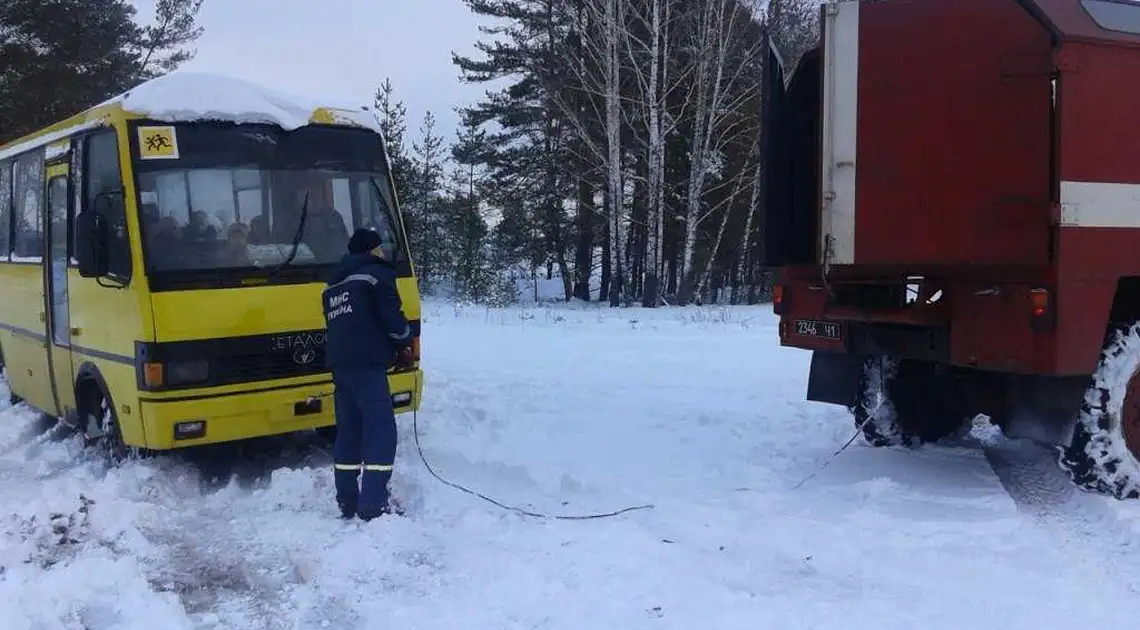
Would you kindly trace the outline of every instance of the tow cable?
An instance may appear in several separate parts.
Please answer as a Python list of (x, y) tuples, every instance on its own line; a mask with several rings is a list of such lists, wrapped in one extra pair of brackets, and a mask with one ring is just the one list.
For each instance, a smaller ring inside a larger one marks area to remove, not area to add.
[[(863, 432), (864, 426), (874, 418), (874, 412), (868, 412), (867, 417), (857, 424), (856, 428), (852, 436), (838, 449), (827, 459), (812, 472), (802, 479), (792, 487), (793, 491), (798, 489), (822, 472), (844, 452), (848, 449)], [(880, 382), (884, 381), (884, 372), (881, 362), (878, 367)]]
[[(429, 462), (422, 448), (418, 426), (418, 405), (414, 405), (412, 412), (414, 441), (419, 458), (431, 476), (441, 483), (445, 485), (483, 500), (504, 510), (535, 518), (559, 520), (596, 520), (616, 517), (629, 512), (652, 509), (656, 506), (651, 504), (632, 506), (610, 512), (586, 514), (576, 514), (562, 515), (537, 512), (506, 504), (479, 492), (445, 478), (439, 474)], [(414, 392), (419, 392), (421, 387), (420, 373), (417, 369), (413, 374), (415, 385)], [(331, 394), (321, 394), (311, 398), (320, 398), (331, 397)]]
[[(525, 516), (548, 519), (563, 520), (591, 520), (615, 517), (628, 512), (650, 509), (655, 506), (647, 505), (633, 506), (610, 512), (602, 513), (574, 515), (553, 515), (526, 510), (518, 507), (507, 505), (490, 497), (444, 478), (435, 471), (428, 461), (421, 446), (418, 425), (418, 404), (413, 409), (413, 434), (420, 459), (430, 474), (443, 484), (481, 499), (505, 510), (512, 511)], [(420, 391), (421, 386), (419, 372), (417, 370), (414, 374), (416, 392)]]
[(871, 418), (870, 416), (859, 423), (854, 433), (849, 440), (837, 450), (827, 459), (812, 472), (797, 483), (793, 485), (792, 490), (797, 490), (812, 479), (822, 472), (844, 452), (848, 448), (852, 445), (862, 432), (864, 426)]

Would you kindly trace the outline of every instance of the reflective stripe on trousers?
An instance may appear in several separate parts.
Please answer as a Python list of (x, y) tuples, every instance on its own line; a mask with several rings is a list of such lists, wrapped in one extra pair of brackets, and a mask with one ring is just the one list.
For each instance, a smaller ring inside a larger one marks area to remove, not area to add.
[(389, 499), (388, 484), (392, 475), (396, 452), (397, 432), (386, 369), (370, 367), (334, 370), (334, 400), (336, 415), (337, 434), (333, 455), (338, 503), (357, 506), (363, 512), (373, 513), (387, 505)]
[(363, 464), (334, 464), (334, 469), (340, 471), (351, 471), (358, 472), (362, 470), (373, 472), (389, 472), (393, 471), (393, 465)]

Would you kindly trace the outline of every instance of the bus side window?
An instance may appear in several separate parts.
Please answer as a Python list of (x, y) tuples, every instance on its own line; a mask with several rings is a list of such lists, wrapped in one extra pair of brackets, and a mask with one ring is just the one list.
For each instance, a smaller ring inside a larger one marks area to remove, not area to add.
[(10, 209), (12, 196), (12, 162), (0, 162), (0, 260), (7, 261), (11, 252), (12, 214)]
[[(126, 206), (121, 174), (117, 136), (115, 131), (109, 130), (92, 134), (85, 139), (84, 152), (84, 207), (88, 209), (101, 208), (108, 225), (109, 238), (108, 257), (110, 276), (129, 282), (131, 274), (131, 257), (125, 210)], [(96, 206), (96, 198), (102, 193), (113, 193), (109, 199)]]
[(43, 258), (44, 213), (44, 155), (43, 148), (23, 155), (16, 160), (12, 201), (14, 225), (14, 236), (12, 260), (22, 262), (41, 262)]

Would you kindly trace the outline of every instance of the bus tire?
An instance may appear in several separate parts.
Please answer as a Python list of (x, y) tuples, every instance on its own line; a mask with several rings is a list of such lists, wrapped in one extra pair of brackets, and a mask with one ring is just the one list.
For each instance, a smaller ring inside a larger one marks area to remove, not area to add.
[(85, 446), (96, 449), (97, 453), (110, 465), (117, 465), (129, 456), (130, 450), (124, 442), (114, 406), (109, 396), (95, 379), (87, 379), (80, 382), (77, 392), (77, 411), (78, 429), (84, 440)]
[(330, 444), (335, 444), (337, 429), (336, 424), (332, 425), (324, 426), (315, 429), (315, 431), (320, 438)]
[(8, 383), (9, 391), (9, 405), (14, 406), (19, 404), (24, 401), (12, 391), (10, 382), (7, 378), (6, 365), (2, 346), (0, 346), (0, 378), (2, 378)]

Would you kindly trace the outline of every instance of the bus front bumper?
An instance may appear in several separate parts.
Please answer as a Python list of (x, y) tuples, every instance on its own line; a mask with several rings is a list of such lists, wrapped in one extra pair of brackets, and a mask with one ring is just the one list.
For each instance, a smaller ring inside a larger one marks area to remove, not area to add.
[[(168, 399), (154, 398), (140, 400), (145, 443), (137, 446), (152, 450), (166, 450), (269, 436), (307, 430), (335, 424), (332, 381), (293, 386), (209, 395), (179, 394)], [(405, 413), (418, 409), (422, 396), (422, 371), (389, 374), (389, 381), (396, 413)]]

